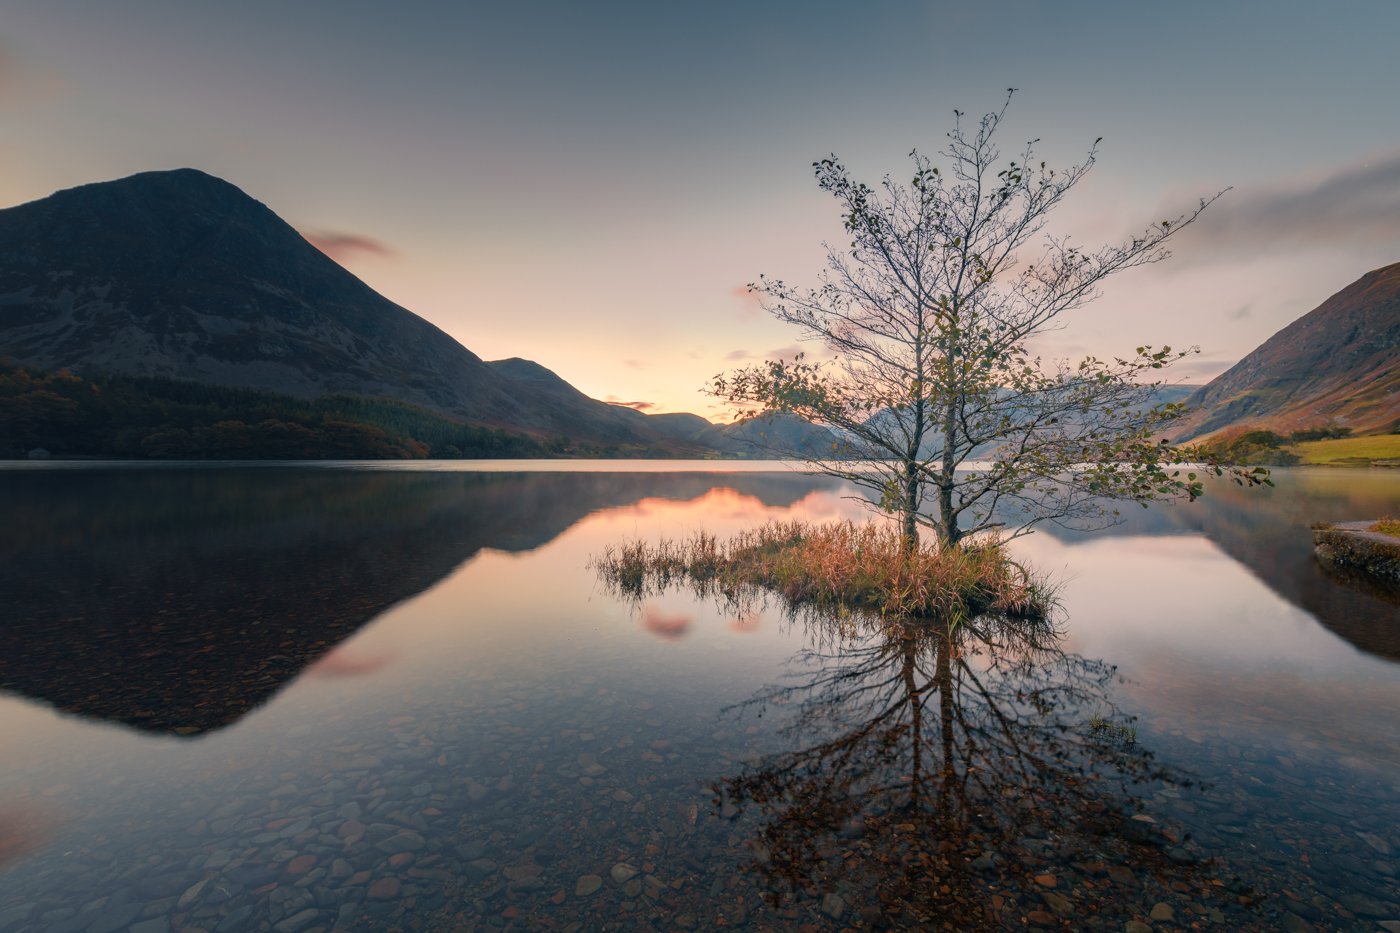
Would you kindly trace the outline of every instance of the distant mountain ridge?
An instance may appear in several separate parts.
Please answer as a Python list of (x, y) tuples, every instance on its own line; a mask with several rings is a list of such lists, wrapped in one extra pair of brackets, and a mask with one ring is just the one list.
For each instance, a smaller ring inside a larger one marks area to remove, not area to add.
[(1174, 427), (1178, 439), (1192, 439), (1241, 424), (1284, 432), (1327, 426), (1351, 427), (1358, 434), (1388, 431), (1400, 422), (1400, 262), (1367, 273), (1277, 333), (1235, 365), (1185, 400), (1192, 412)]
[(145, 173), (61, 191), (39, 200), (0, 211), (0, 357), (35, 370), (164, 377), (220, 386), (266, 390), (304, 399), (337, 394), (395, 399), (474, 424), (643, 452), (670, 454), (758, 453), (746, 439), (746, 428), (701, 427), (677, 417), (660, 418), (590, 398), (538, 363), (516, 358), (487, 363), (434, 325), (379, 295), (308, 242), (270, 209), (227, 182), (192, 168)]

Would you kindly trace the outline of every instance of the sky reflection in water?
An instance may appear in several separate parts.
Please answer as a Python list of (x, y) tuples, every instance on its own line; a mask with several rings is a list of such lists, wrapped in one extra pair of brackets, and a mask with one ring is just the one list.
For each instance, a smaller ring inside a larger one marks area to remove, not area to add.
[[(608, 596), (585, 567), (590, 556), (622, 538), (732, 533), (771, 517), (822, 520), (862, 514), (836, 482), (781, 473), (488, 473), (279, 469), (91, 470), (9, 471), (0, 498), (14, 531), (1, 546), (0, 592), (13, 615), (0, 640), (0, 930), (87, 929), (105, 918), (164, 919), (173, 927), (264, 929), (300, 916), (307, 927), (435, 929), (469, 921), (522, 929), (736, 923), (775, 928), (952, 919), (965, 929), (1019, 927), (1032, 912), (1047, 925), (1118, 928), (1165, 902), (1185, 922), (1272, 930), (1291, 912), (1323, 928), (1364, 929), (1400, 916), (1395, 902), (1399, 677), (1395, 605), (1332, 581), (1311, 561), (1308, 522), (1393, 511), (1400, 478), (1380, 472), (1288, 471), (1264, 494), (1223, 489), (1205, 502), (1144, 513), (1098, 535), (1040, 533), (1017, 545), (1024, 556), (1066, 580), (1064, 636), (1038, 647), (1045, 664), (1020, 668), (987, 638), (959, 646), (882, 628), (839, 641), (769, 610), (739, 617), (677, 591), (633, 608)], [(836, 677), (844, 691), (870, 677), (894, 691), (882, 703), (828, 691), (814, 716), (804, 687)], [(1136, 713), (1136, 743), (1104, 746), (1091, 722), (1126, 723)], [(996, 671), (1012, 702), (996, 706), (967, 678)], [(875, 717), (923, 705), (932, 727), (916, 730), (898, 716), (871, 730)], [(1020, 752), (1046, 755), (1046, 768), (1016, 768)], [(1124, 678), (1083, 679), (1103, 661)], [(909, 773), (923, 742), (925, 787)], [(1016, 677), (1051, 680), (1041, 695)], [(957, 686), (943, 675), (965, 661)]]

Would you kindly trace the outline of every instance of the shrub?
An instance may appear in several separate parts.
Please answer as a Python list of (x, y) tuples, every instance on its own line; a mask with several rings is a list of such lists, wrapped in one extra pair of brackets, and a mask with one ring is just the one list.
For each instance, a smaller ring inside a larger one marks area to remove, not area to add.
[(1352, 427), (1328, 426), (1313, 428), (1303, 429), (1292, 432), (1288, 437), (1291, 442), (1301, 442), (1321, 440), (1343, 438), (1351, 436), (1353, 432)]

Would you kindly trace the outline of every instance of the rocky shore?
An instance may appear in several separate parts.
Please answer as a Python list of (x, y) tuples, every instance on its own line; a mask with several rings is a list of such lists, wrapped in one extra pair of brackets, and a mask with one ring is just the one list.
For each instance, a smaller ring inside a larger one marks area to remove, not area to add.
[(1400, 587), (1400, 538), (1374, 530), (1375, 522), (1370, 520), (1331, 524), (1314, 525), (1315, 550), (1319, 559), (1326, 563), (1339, 565), (1347, 569), (1363, 573), (1381, 582)]

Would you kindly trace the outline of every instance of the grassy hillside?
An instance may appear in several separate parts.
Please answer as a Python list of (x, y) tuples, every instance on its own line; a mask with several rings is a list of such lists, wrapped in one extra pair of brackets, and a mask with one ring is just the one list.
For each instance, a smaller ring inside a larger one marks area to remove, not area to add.
[(1237, 463), (1273, 466), (1306, 465), (1368, 466), (1400, 466), (1400, 433), (1352, 436), (1349, 428), (1326, 427), (1299, 430), (1287, 435), (1259, 426), (1240, 426), (1217, 431), (1209, 437), (1196, 441), (1201, 447), (1223, 458)]
[(1400, 434), (1375, 435), (1300, 442), (1291, 447), (1299, 455), (1303, 464), (1314, 465), (1400, 465)]

